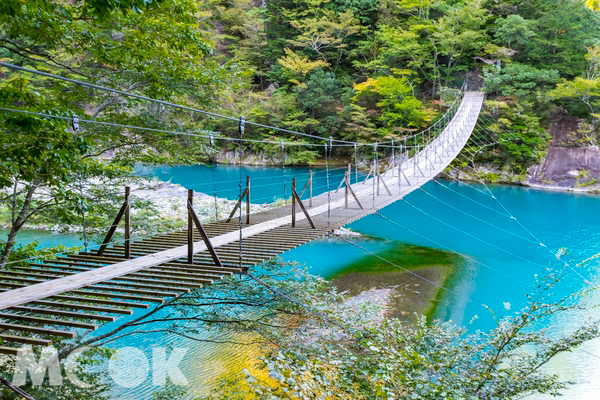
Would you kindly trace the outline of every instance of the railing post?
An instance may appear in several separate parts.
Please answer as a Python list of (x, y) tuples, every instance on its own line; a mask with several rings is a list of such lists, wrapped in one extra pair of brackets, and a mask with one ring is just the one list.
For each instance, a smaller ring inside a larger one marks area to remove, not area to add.
[(192, 217), (193, 195), (193, 190), (188, 190), (187, 202), (188, 218), (188, 264), (193, 264), (194, 260), (193, 246), (194, 242), (193, 232), (194, 228), (194, 222)]
[(347, 180), (347, 184), (349, 184), (350, 178), (351, 177), (352, 165), (350, 162), (348, 165), (348, 177), (349, 179)]
[(250, 226), (250, 213), (251, 209), (250, 196), (250, 191), (251, 193), (250, 186), (250, 176), (246, 176), (246, 191), (247, 189), (246, 198), (246, 224)]
[(396, 164), (395, 157), (395, 151), (394, 142), (392, 139), (391, 143), (392, 149), (392, 163), (391, 161), (392, 168), (392, 177), (394, 176), (395, 172), (394, 168), (392, 167)]
[(311, 170), (309, 170), (309, 206), (312, 207), (313, 207), (313, 184), (312, 180), (313, 176), (313, 171)]
[(125, 256), (126, 260), (131, 258), (131, 236), (130, 203), (130, 188), (128, 185), (125, 189), (125, 201), (127, 205), (125, 212)]
[(349, 169), (345, 174), (345, 179), (346, 183), (345, 188), (345, 208), (348, 209), (348, 203), (349, 185), (350, 185), (349, 181), (349, 177), (351, 173), (350, 166), (349, 164)]
[(294, 195), (296, 192), (296, 178), (292, 178), (292, 227), (295, 227), (296, 223), (296, 196)]
[[(398, 170), (398, 182), (399, 194), (401, 194), (401, 189), (402, 191), (401, 184), (401, 173), (402, 175), (401, 166), (401, 162), (396, 162), (396, 166)], [(401, 158), (402, 160), (402, 156), (401, 154)]]
[(380, 179), (379, 166), (377, 166), (375, 173), (376, 175), (373, 177), (376, 178), (377, 182), (376, 187), (377, 185), (377, 196), (381, 195), (380, 194)]

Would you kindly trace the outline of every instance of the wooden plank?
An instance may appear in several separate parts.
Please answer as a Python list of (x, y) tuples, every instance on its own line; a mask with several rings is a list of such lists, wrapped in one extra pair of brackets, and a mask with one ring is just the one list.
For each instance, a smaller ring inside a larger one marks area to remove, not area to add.
[(2, 354), (14, 356), (24, 355), (25, 351), (23, 349), (19, 348), (10, 347), (4, 346), (0, 346), (0, 354)]
[(32, 322), (41, 324), (46, 325), (57, 325), (68, 326), (93, 330), (97, 329), (99, 325), (74, 321), (69, 321), (65, 320), (35, 317), (27, 315), (6, 313), (0, 313), (0, 318), (3, 319), (15, 320), (27, 322)]
[[(217, 266), (223, 268), (224, 266), (215, 250), (212, 245), (211, 241), (207, 235), (200, 221), (193, 208), (190, 208), (191, 217), (197, 229), (200, 233), (203, 241), (205, 245), (213, 260)], [(187, 259), (189, 264), (192, 261), (193, 257)], [(193, 249), (193, 244), (188, 245), (188, 251), (190, 247)], [(248, 188), (246, 188), (246, 193), (248, 192)]]
[[(134, 273), (126, 275), (126, 277), (155, 278), (154, 279), (172, 280), (176, 283), (181, 282), (208, 284), (213, 280), (222, 278), (222, 273), (210, 274), (206, 273), (202, 275), (186, 273), (167, 271), (162, 272), (153, 270), (154, 268), (146, 270), (142, 272)], [(60, 272), (66, 274), (73, 274), (72, 270), (77, 272), (91, 270), (91, 268), (83, 268), (57, 266), (57, 268), (68, 270), (70, 272)], [(22, 267), (18, 267), (17, 270), (28, 270), (44, 272), (59, 272), (54, 270), (28, 268)], [(155, 283), (160, 281), (151, 281)]]
[(184, 262), (170, 262), (151, 268), (156, 268), (175, 267), (182, 270), (189, 271), (197, 271), (202, 272), (221, 273), (225, 274), (227, 273), (231, 274), (240, 272), (240, 269), (236, 267), (226, 267), (222, 270), (219, 268), (211, 264), (205, 264), (203, 265), (198, 263), (192, 264), (188, 264)]
[[(152, 302), (163, 303), (165, 300), (161, 298), (145, 296), (135, 295), (130, 295), (118, 293), (107, 293), (97, 292), (89, 290), (71, 290), (67, 292), (70, 293), (77, 294), (85, 296), (106, 297)], [(0, 285), (2, 285), (20, 288), (25, 288), (29, 286), (29, 285), (14, 283), (4, 282), (0, 282)], [(132, 306), (139, 307), (148, 308), (148, 306), (140, 303), (126, 303)], [(54, 295), (47, 298), (56, 298), (63, 297), (72, 298), (69, 296), (62, 296)], [(89, 301), (96, 301), (90, 298)]]
[(42, 334), (46, 335), (63, 337), (68, 338), (74, 338), (77, 336), (77, 332), (57, 330), (46, 328), (25, 325), (6, 323), (0, 322), (0, 329), (15, 331), (21, 331), (38, 334)]
[(59, 310), (48, 308), (31, 307), (23, 306), (10, 307), (9, 311), (14, 311), (34, 313), (45, 314), (75, 318), (90, 319), (108, 322), (113, 322), (117, 319), (113, 316), (109, 316), (97, 314), (90, 314), (67, 311)]
[[(142, 303), (124, 302), (114, 300), (110, 300), (102, 299), (94, 297), (81, 297), (73, 296), (58, 295), (47, 298), (50, 299), (59, 300), (74, 301), (97, 304), (102, 304), (120, 306), (130, 307), (135, 308), (149, 308), (150, 306), (146, 304)], [(121, 313), (126, 314), (124, 313), (130, 314), (134, 312), (127, 309), (113, 309), (122, 311)], [(79, 306), (85, 306), (78, 303), (70, 303), (56, 302), (59, 304), (73, 304)], [(31, 303), (35, 303), (37, 302), (42, 303), (47, 302), (44, 300), (39, 300)], [(10, 290), (5, 288), (0, 288), (0, 291), (5, 291)], [(53, 303), (50, 300), (49, 303)]]
[[(237, 262), (239, 259), (239, 254), (227, 254), (223, 251), (219, 258), (221, 261), (222, 265), (225, 265), (225, 262)], [(195, 255), (193, 260), (211, 260), (214, 264), (214, 259), (207, 253), (202, 252)], [(244, 259), (248, 261), (252, 261), (261, 262), (263, 258), (251, 256), (245, 256)], [(135, 255), (146, 256), (151, 254), (155, 254), (155, 252), (151, 252), (135, 251), (135, 250), (131, 253)], [(118, 254), (118, 252), (108, 249), (104, 254)], [(186, 261), (189, 263), (189, 260)]]
[[(126, 302), (117, 301), (104, 298), (92, 297), (84, 297), (61, 295), (56, 295), (47, 298), (50, 299), (62, 300), (71, 301), (77, 301), (90, 303), (97, 304), (102, 304), (120, 306), (124, 306), (134, 308), (141, 308), (145, 309), (150, 307), (150, 305), (144, 303)], [(156, 298), (152, 300), (140, 300), (141, 301), (160, 302), (164, 302), (164, 299)], [(132, 296), (123, 297), (115, 296), (110, 296), (113, 297), (128, 299), (131, 299)], [(136, 297), (135, 300), (138, 300)]]
[[(252, 248), (246, 246), (243, 251), (244, 251), (244, 255), (248, 255), (261, 256), (268, 252)], [(234, 248), (239, 250), (239, 244), (236, 246), (227, 246), (229, 245), (219, 247), (220, 253), (229, 249), (229, 250)], [(158, 250), (165, 250), (173, 247), (168, 245), (164, 245), (159, 247), (157, 246), (151, 246)], [(282, 251), (272, 250), (270, 252), (282, 253), (280, 252)], [(135, 250), (138, 248), (134, 245), (133, 249)], [(147, 246), (143, 245), (142, 248)]]
[(295, 187), (293, 189), (293, 195), (299, 205), (307, 220), (313, 229), (317, 229), (315, 225), (300, 198), (296, 192)]
[(193, 251), (194, 233), (194, 222), (192, 218), (193, 202), (193, 190), (188, 190), (188, 194), (187, 209), (188, 213), (187, 224), (187, 233), (188, 255), (188, 262), (193, 264), (193, 259), (194, 255)]
[(52, 346), (52, 341), (47, 339), (43, 339), (28, 337), (17, 336), (11, 335), (0, 334), (0, 339), (5, 342), (12, 342), (44, 346)]
[(131, 248), (131, 229), (130, 212), (131, 208), (130, 201), (130, 187), (127, 186), (125, 189), (125, 201), (127, 205), (124, 216), (125, 220), (124, 222), (125, 226), (124, 241), (125, 239), (124, 250), (124, 256), (127, 260), (131, 258), (130, 250)]
[(95, 311), (109, 313), (127, 315), (133, 315), (133, 310), (129, 309), (125, 309), (106, 307), (96, 306), (92, 305), (71, 303), (54, 301), (44, 300), (37, 300), (26, 304), (36, 304), (41, 305), (61, 308), (76, 309), (88, 311)]
[(226, 221), (227, 222), (229, 223), (231, 221), (237, 210), (241, 205), (242, 201), (243, 201), (244, 197), (246, 197), (248, 190), (248, 188), (246, 188), (243, 192), (233, 209)]
[[(166, 288), (161, 286), (136, 283), (130, 283), (128, 282), (144, 281), (149, 281), (143, 279), (127, 278), (124, 276), (121, 277), (101, 282), (100, 283), (88, 286), (96, 290), (112, 290), (120, 292), (146, 294), (150, 295), (157, 294), (169, 297), (175, 297), (179, 294), (171, 292), (166, 292), (163, 290), (172, 290), (178, 292), (189, 292), (189, 289), (173, 287)], [(52, 281), (61, 278), (57, 275), (53, 275), (37, 273), (20, 273), (12, 271), (0, 271), (0, 278), (10, 279), (11, 280), (36, 283), (41, 282), (47, 282), (48, 280), (26, 278), (7, 276), (3, 276), (1, 274), (19, 276), (35, 276), (44, 278), (48, 278)], [(111, 283), (120, 286), (103, 286)], [(159, 291), (159, 292), (144, 290), (145, 289), (153, 289)], [(128, 287), (137, 287), (141, 289), (131, 289)], [(71, 274), (68, 276), (74, 276), (78, 274)], [(121, 281), (127, 282), (128, 283), (121, 283)]]

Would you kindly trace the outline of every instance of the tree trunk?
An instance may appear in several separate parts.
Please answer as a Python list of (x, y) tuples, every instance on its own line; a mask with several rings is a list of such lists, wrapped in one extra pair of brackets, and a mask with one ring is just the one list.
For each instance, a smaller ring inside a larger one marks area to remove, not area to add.
[[(37, 188), (37, 185), (33, 184), (27, 188), (25, 199), (18, 215), (12, 222), (6, 245), (0, 259), (0, 270), (4, 269), (6, 263), (14, 247), (16, 235), (25, 222), (31, 205), (31, 201), (34, 193)], [(16, 198), (15, 201), (16, 204)]]

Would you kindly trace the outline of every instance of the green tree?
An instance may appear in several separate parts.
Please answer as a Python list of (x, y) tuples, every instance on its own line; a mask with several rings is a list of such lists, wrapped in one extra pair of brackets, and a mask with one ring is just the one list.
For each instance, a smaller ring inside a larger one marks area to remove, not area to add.
[(550, 97), (564, 101), (574, 101), (585, 105), (586, 111), (590, 117), (593, 131), (597, 130), (599, 124), (600, 118), (600, 46), (596, 45), (589, 48), (586, 57), (588, 64), (585, 77), (577, 77), (573, 80), (569, 81), (565, 79), (562, 83), (558, 84), (556, 88), (549, 93)]
[(550, 137), (540, 124), (540, 117), (531, 114), (531, 105), (524, 101), (513, 106), (501, 101), (487, 101), (486, 106), (494, 110), (498, 120), (488, 128), (496, 134), (501, 155), (496, 155), (494, 163), (507, 163), (515, 173), (525, 173), (528, 167), (540, 161), (545, 153)]
[(495, 38), (499, 40), (501, 44), (515, 50), (523, 49), (532, 38), (535, 37), (535, 28), (532, 21), (525, 20), (521, 15), (514, 14), (504, 18), (499, 18), (496, 22), (498, 28), (495, 34)]
[(424, 111), (422, 103), (414, 96), (413, 88), (407, 78), (403, 76), (383, 76), (376, 79), (370, 78), (365, 82), (354, 85), (356, 95), (352, 98), (355, 103), (377, 111), (377, 119), (381, 128), (379, 130), (381, 136), (391, 135), (397, 129), (421, 127), (427, 120), (427, 113)]
[[(107, 15), (90, 14), (88, 2), (50, 2), (23, 8), (17, 13), (1, 13), (0, 47), (12, 62), (125, 91), (202, 107), (218, 101), (219, 88), (229, 87), (234, 89), (246, 75), (239, 66), (220, 65), (212, 55), (212, 47), (202, 27), (205, 12), (196, 2), (168, 0), (156, 7), (124, 13), (117, 8)], [(131, 178), (132, 166), (137, 162), (191, 162), (206, 153), (205, 143), (174, 136), (109, 126), (86, 124), (78, 135), (69, 128), (69, 121), (43, 117), (5, 113), (0, 114), (3, 126), (0, 132), (0, 169), (4, 172), (0, 182), (0, 201), (12, 211), (9, 236), (0, 261), (0, 267), (6, 262), (19, 229), (31, 218), (42, 212), (60, 207), (67, 209), (81, 205), (82, 198), (81, 181), (118, 182)], [(68, 118), (74, 114), (90, 120), (160, 129), (196, 131), (201, 118), (114, 93), (92, 90), (58, 80), (53, 80), (3, 68), (0, 72), (4, 81), (0, 89), (0, 103), (3, 107), (41, 112)], [(109, 151), (117, 153), (109, 162), (98, 162)], [(76, 214), (62, 213), (68, 224)]]
[(488, 93), (495, 93), (504, 96), (516, 95), (522, 97), (527, 97), (537, 92), (550, 90), (556, 83), (560, 81), (559, 72), (556, 70), (541, 70), (531, 66), (515, 62), (505, 64), (499, 68), (492, 66), (485, 69), (483, 73), (484, 80), (486, 84), (486, 89)]

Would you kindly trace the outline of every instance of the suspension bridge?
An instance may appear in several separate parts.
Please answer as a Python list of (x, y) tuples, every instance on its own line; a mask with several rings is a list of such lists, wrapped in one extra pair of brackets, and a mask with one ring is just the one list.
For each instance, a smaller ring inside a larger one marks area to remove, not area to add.
[[(100, 249), (12, 267), (0, 271), (0, 353), (15, 355), (23, 353), (23, 345), (51, 346), (53, 337), (74, 338), (83, 332), (97, 329), (101, 324), (116, 321), (118, 315), (132, 315), (135, 309), (143, 309), (202, 287), (228, 275), (248, 273), (251, 267), (308, 242), (312, 241), (401, 199), (431, 180), (446, 169), (466, 145), (475, 129), (482, 107), (484, 96), (480, 91), (467, 91), (462, 93), (451, 113), (432, 129), (422, 132), (413, 146), (400, 146), (391, 159), (381, 163), (376, 157), (366, 178), (352, 182), (353, 164), (349, 166), (340, 182), (328, 182), (328, 191), (312, 197), (312, 178), (301, 191), (292, 180), (291, 204), (251, 214), (252, 184), (249, 178), (229, 218), (203, 225), (194, 210), (193, 192), (189, 191), (187, 202), (188, 225), (186, 229), (139, 240), (130, 237), (130, 191), (126, 190), (124, 202)], [(119, 223), (125, 226), (125, 242), (121, 245), (109, 244)], [(332, 146), (331, 141), (323, 145), (326, 157)], [(371, 144), (376, 152), (378, 144)]]

